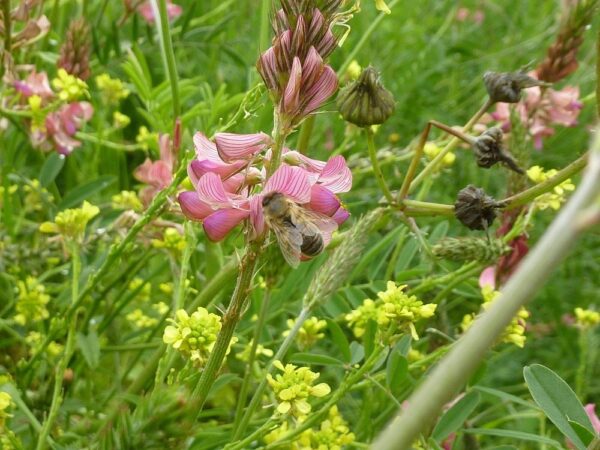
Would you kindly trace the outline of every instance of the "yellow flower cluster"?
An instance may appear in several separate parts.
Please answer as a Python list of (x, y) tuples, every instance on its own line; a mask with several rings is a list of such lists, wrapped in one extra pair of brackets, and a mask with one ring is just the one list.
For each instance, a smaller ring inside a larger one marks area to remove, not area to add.
[(88, 86), (84, 81), (70, 74), (64, 69), (60, 68), (57, 73), (57, 78), (52, 80), (52, 85), (58, 92), (58, 96), (60, 100), (67, 102), (78, 100), (82, 97), (89, 97)]
[[(242, 361), (247, 362), (249, 361), (251, 348), (253, 344), (253, 340), (251, 340), (244, 348), (241, 352), (235, 356)], [(266, 348), (262, 345), (258, 344), (256, 348), (256, 354), (255, 352), (256, 357), (263, 356), (267, 356), (265, 357), (271, 358), (274, 354), (273, 350)]]
[(24, 189), (26, 196), (24, 202), (26, 208), (31, 210), (38, 211), (44, 209), (44, 199), (51, 200), (53, 197), (51, 193), (43, 187), (42, 187), (38, 179), (32, 179), (29, 183), (24, 185)]
[(300, 435), (298, 445), (300, 450), (340, 450), (344, 447), (354, 442), (355, 436), (350, 430), (347, 423), (343, 418), (339, 412), (337, 406), (334, 405), (329, 411), (328, 418), (322, 422), (318, 428), (314, 429), (309, 429)]
[(35, 278), (30, 276), (24, 281), (17, 281), (18, 296), (15, 308), (17, 313), (14, 317), (15, 322), (21, 325), (46, 319), (50, 316), (46, 306), (50, 299), (49, 295), (45, 293), (45, 287)]
[(14, 406), (11, 396), (7, 393), (2, 391), (0, 393), (0, 431), (2, 431), (4, 427), (6, 419), (13, 416), (7, 412), (8, 408)]
[(387, 4), (386, 5), (385, 0), (375, 0), (376, 8), (378, 10), (386, 14), (391, 14), (391, 11)]
[(437, 304), (425, 304), (414, 296), (408, 296), (404, 291), (405, 285), (398, 286), (390, 280), (387, 284), (387, 290), (378, 293), (378, 300), (366, 299), (360, 307), (347, 314), (345, 318), (357, 338), (364, 334), (367, 325), (370, 320), (374, 321), (382, 328), (389, 331), (393, 334), (397, 334), (408, 329), (415, 340), (419, 339), (415, 326), (416, 321), (434, 316)]
[[(562, 203), (564, 203), (566, 199), (566, 192), (575, 190), (575, 186), (569, 178), (558, 185), (554, 187), (552, 191), (544, 194), (536, 198), (535, 205), (542, 210), (549, 208), (556, 210), (560, 209)], [(527, 170), (527, 174), (530, 180), (537, 184), (544, 182), (557, 174), (557, 170), (553, 169), (546, 171), (541, 167), (536, 165)]]
[[(31, 356), (35, 355), (40, 351), (43, 344), (46, 338), (40, 333), (35, 331), (31, 331), (25, 338), (25, 342), (31, 347), (29, 351)], [(51, 341), (46, 348), (45, 351), (50, 358), (54, 358), (63, 353), (64, 346), (56, 341)]]
[(96, 84), (100, 91), (103, 98), (107, 104), (115, 105), (121, 100), (127, 97), (130, 92), (125, 86), (123, 82), (119, 79), (112, 78), (106, 73), (98, 75), (95, 79)]
[(176, 311), (176, 320), (168, 319), (173, 325), (166, 326), (163, 336), (163, 342), (171, 346), (193, 362), (193, 363), (200, 367), (206, 360), (213, 348), (218, 334), (221, 328), (221, 320), (219, 316), (209, 312), (204, 308), (200, 307), (190, 315), (183, 309)]
[(185, 237), (176, 229), (171, 227), (164, 230), (162, 239), (152, 239), (152, 246), (155, 248), (162, 248), (176, 252), (180, 252), (184, 250), (186, 245)]
[(136, 328), (149, 328), (154, 326), (158, 324), (158, 320), (147, 315), (139, 308), (133, 309), (133, 311), (126, 315), (126, 319), (133, 324)]
[(275, 361), (273, 365), (284, 373), (278, 374), (274, 377), (270, 374), (267, 374), (267, 380), (274, 392), (278, 402), (277, 412), (281, 414), (288, 414), (301, 420), (311, 411), (311, 405), (307, 400), (309, 396), (318, 397), (322, 397), (330, 393), (330, 387), (325, 383), (321, 383), (313, 386), (314, 382), (321, 374), (313, 372), (307, 367), (298, 367), (292, 364), (283, 365), (280, 361)]
[(31, 115), (31, 130), (35, 132), (35, 131), (39, 131), (46, 132), (45, 119), (47, 114), (42, 107), (42, 98), (37, 95), (31, 95), (27, 100)]
[(158, 134), (153, 132), (151, 133), (146, 126), (141, 126), (136, 137), (136, 141), (144, 150), (148, 150), (152, 146), (157, 145), (158, 141)]
[(129, 125), (131, 121), (130, 117), (118, 111), (114, 111), (113, 114), (113, 126), (116, 128), (124, 128)]
[(112, 207), (115, 209), (131, 210), (136, 211), (140, 211), (144, 208), (136, 192), (123, 190), (118, 194), (112, 196)]
[(600, 324), (600, 312), (595, 311), (590, 309), (585, 309), (578, 307), (574, 310), (576, 318), (576, 324), (583, 328), (591, 328), (599, 324)]
[[(500, 342), (512, 344), (522, 348), (524, 347), (526, 341), (525, 330), (525, 324), (530, 315), (530, 314), (523, 306), (504, 331), (500, 338)], [(482, 306), (483, 311), (487, 310), (495, 299), (500, 295), (501, 292), (494, 290), (491, 286), (487, 285), (482, 288), (482, 295), (484, 299)], [(472, 324), (475, 318), (475, 314), (469, 314), (464, 316), (461, 325), (461, 329), (465, 332)]]
[(132, 292), (137, 290), (136, 296), (136, 300), (142, 302), (146, 302), (150, 300), (151, 290), (151, 284), (145, 281), (139, 277), (134, 277), (128, 285), (128, 290)]
[[(423, 151), (425, 155), (429, 160), (433, 160), (441, 151), (441, 148), (435, 143), (429, 140), (424, 146)], [(452, 166), (456, 159), (456, 155), (451, 152), (447, 152), (442, 159), (439, 167), (444, 168), (442, 167), (447, 167)]]
[[(327, 327), (327, 322), (324, 320), (320, 320), (315, 317), (311, 317), (304, 322), (296, 337), (298, 345), (301, 349), (307, 349), (311, 347), (319, 340), (326, 336), (321, 331)], [(295, 324), (295, 319), (287, 319), (287, 325), (289, 329), (283, 332), (283, 336), (286, 337)]]
[(82, 208), (68, 209), (59, 212), (56, 216), (54, 222), (45, 222), (40, 225), (40, 231), (46, 233), (60, 233), (63, 237), (78, 240), (82, 240), (87, 223), (99, 213), (99, 208), (84, 200)]

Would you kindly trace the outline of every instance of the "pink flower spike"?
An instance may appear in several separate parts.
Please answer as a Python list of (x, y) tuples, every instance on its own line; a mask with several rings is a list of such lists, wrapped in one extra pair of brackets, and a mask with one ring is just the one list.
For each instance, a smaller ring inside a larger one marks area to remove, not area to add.
[(309, 207), (312, 210), (331, 217), (337, 212), (340, 207), (340, 202), (336, 196), (328, 189), (317, 184), (312, 186), (311, 191), (311, 197)]
[(300, 59), (298, 57), (294, 57), (289, 79), (283, 95), (283, 111), (290, 116), (297, 114), (300, 102), (300, 94), (302, 83), (302, 71)]
[[(151, 24), (155, 24), (155, 17), (153, 8), (150, 1), (146, 1), (137, 8), (138, 13), (142, 16), (147, 23)], [(167, 0), (167, 15), (169, 20), (173, 20), (182, 14), (182, 7), (178, 5), (173, 4), (171, 0)]]
[(317, 81), (309, 88), (305, 95), (305, 96), (308, 101), (302, 111), (305, 116), (313, 112), (317, 109), (328, 99), (334, 94), (338, 86), (338, 80), (335, 71), (330, 66), (325, 65), (323, 70)]
[(304, 64), (302, 68), (302, 82), (303, 86), (312, 86), (317, 80), (321, 74), (323, 70), (323, 60), (315, 48), (311, 46), (305, 59)]
[(264, 133), (260, 132), (261, 133), (249, 134), (219, 133), (215, 134), (215, 142), (218, 153), (222, 160), (226, 162), (230, 162), (234, 160), (247, 160), (270, 145), (271, 141), (270, 137)]
[(308, 203), (311, 198), (311, 186), (306, 172), (302, 169), (298, 167), (293, 167), (284, 165), (278, 168), (265, 185), (263, 192), (264, 195), (271, 192), (280, 192), (297, 203), (302, 204)]
[(37, 95), (43, 99), (51, 98), (54, 94), (50, 86), (46, 72), (35, 73), (35, 70), (29, 74), (25, 80), (18, 80), (14, 82), (14, 88), (24, 96), (27, 97)]
[(183, 191), (178, 196), (178, 201), (185, 216), (190, 220), (201, 221), (214, 212), (214, 209), (207, 204), (199, 200), (197, 193), (192, 191)]
[(216, 242), (221, 240), (236, 226), (243, 220), (247, 218), (251, 213), (247, 210), (236, 209), (230, 208), (222, 209), (215, 212), (204, 219), (203, 224), (204, 229), (209, 239)]
[(336, 193), (348, 192), (351, 188), (352, 184), (352, 174), (346, 163), (344, 157), (338, 154), (329, 160), (324, 167), (318, 179), (318, 183), (331, 191), (331, 192)]
[(479, 284), (480, 288), (484, 288), (485, 286), (489, 286), (494, 289), (496, 285), (496, 270), (495, 266), (490, 266), (485, 268), (480, 275), (479, 280)]

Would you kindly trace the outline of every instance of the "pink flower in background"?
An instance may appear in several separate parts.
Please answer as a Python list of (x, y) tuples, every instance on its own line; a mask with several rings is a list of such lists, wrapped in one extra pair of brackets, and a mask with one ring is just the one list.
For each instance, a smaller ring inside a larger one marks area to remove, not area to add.
[[(154, 12), (150, 1), (146, 1), (136, 8), (138, 12), (144, 19), (144, 20), (150, 24), (155, 24), (155, 19)], [(171, 0), (167, 0), (167, 13), (169, 20), (174, 20), (182, 14), (182, 7), (178, 5), (173, 4)]]
[(35, 70), (27, 76), (25, 80), (18, 80), (14, 82), (15, 89), (27, 98), (36, 95), (44, 99), (52, 98), (54, 94), (50, 86), (46, 72), (37, 73)]
[[(217, 134), (213, 143), (200, 133), (194, 135), (197, 157), (188, 167), (189, 176), (196, 191), (180, 192), (178, 199), (184, 214), (190, 219), (202, 222), (208, 237), (215, 242), (221, 240), (242, 221), (249, 220), (252, 235), (259, 236), (265, 231), (262, 203), (263, 196), (272, 192), (279, 192), (303, 207), (333, 219), (322, 231), (326, 243), (333, 232), (349, 215), (335, 194), (350, 191), (352, 178), (343, 156), (337, 156), (326, 162), (308, 158), (292, 150), (284, 150), (291, 157), (284, 158), (283, 165), (264, 183), (264, 171), (256, 167), (253, 161), (261, 159), (256, 156), (271, 144), (270, 138), (264, 133), (241, 135), (226, 133)], [(252, 194), (251, 188), (263, 183), (261, 192)], [(269, 163), (270, 155), (269, 151), (264, 157), (265, 163)]]
[[(560, 90), (555, 90), (548, 88), (543, 91), (540, 87), (535, 87), (525, 90), (524, 99), (515, 106), (522, 122), (526, 127), (533, 138), (535, 148), (540, 150), (543, 146), (543, 139), (555, 133), (554, 126), (574, 127), (577, 123), (577, 118), (583, 105), (579, 100), (579, 87), (567, 86)], [(503, 131), (510, 131), (510, 111), (508, 103), (497, 103), (495, 111), (490, 114), (491, 119), (501, 123)], [(530, 72), (530, 76), (536, 77), (535, 72)]]
[(458, 22), (462, 22), (471, 21), (477, 24), (481, 24), (485, 18), (485, 13), (479, 9), (472, 11), (468, 8), (464, 7), (460, 7), (456, 13), (455, 18)]
[(57, 152), (64, 155), (70, 154), (73, 150), (81, 145), (81, 142), (77, 140), (73, 137), (83, 124), (91, 118), (93, 114), (93, 108), (91, 104), (87, 102), (75, 102), (64, 105), (58, 110), (47, 115), (45, 120), (46, 134), (45, 138), (51, 140)]
[(596, 432), (596, 434), (600, 436), (600, 418), (596, 415), (595, 408), (595, 404), (590, 403), (586, 405), (584, 409), (585, 409), (586, 413), (590, 419), (591, 422), (593, 427)]
[(162, 134), (159, 137), (160, 160), (153, 161), (148, 158), (139, 166), (135, 170), (133, 175), (139, 181), (148, 185), (141, 190), (140, 197), (146, 207), (152, 200), (154, 196), (171, 184), (173, 177), (173, 155), (170, 137), (168, 134)]

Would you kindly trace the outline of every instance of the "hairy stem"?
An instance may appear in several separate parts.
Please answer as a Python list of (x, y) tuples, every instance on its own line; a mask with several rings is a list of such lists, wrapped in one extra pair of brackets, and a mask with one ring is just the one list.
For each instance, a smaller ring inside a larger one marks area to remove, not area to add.
[(369, 155), (375, 177), (378, 184), (385, 197), (389, 204), (394, 204), (394, 199), (386, 183), (377, 158), (376, 150), (373, 136), (373, 132), (370, 126), (364, 129), (366, 135)]
[(376, 440), (373, 447), (379, 450), (396, 449), (408, 449), (421, 432), (427, 428), (440, 412), (444, 404), (452, 399), (464, 385), (521, 307), (534, 297), (536, 293), (573, 246), (580, 232), (572, 219), (600, 193), (600, 133), (595, 138), (587, 171), (579, 188), (538, 243), (523, 261), (516, 272), (505, 286), (499, 298), (475, 322), (408, 400), (411, 406), (408, 414), (401, 413), (392, 420)]

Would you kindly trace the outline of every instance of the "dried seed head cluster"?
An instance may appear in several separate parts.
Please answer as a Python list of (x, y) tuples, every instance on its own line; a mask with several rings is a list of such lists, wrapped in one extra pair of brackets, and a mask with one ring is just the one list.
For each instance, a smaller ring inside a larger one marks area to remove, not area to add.
[(488, 93), (489, 97), (492, 102), (516, 103), (520, 100), (523, 89), (538, 86), (549, 86), (549, 84), (531, 77), (524, 72), (520, 71), (516, 72), (508, 72), (502, 73), (489, 71), (484, 74), (484, 83)]
[(473, 148), (477, 163), (479, 167), (488, 168), (499, 162), (503, 163), (512, 170), (520, 174), (525, 174), (524, 170), (519, 167), (515, 159), (505, 148), (503, 142), (503, 134), (501, 129), (497, 127), (491, 127), (474, 140)]
[(477, 230), (483, 230), (488, 228), (493, 222), (496, 217), (496, 209), (500, 208), (501, 204), (491, 197), (486, 194), (484, 190), (473, 185), (468, 185), (459, 192), (455, 205), (455, 215), (458, 220), (470, 229)]
[(337, 103), (338, 109), (343, 118), (349, 122), (361, 127), (382, 124), (392, 115), (395, 109), (395, 102), (393, 96), (382, 84), (378, 72), (372, 67), (368, 67), (362, 71), (359, 78), (345, 87), (338, 96)]
[(278, 107), (279, 112), (287, 127), (293, 127), (305, 117), (320, 107), (337, 89), (338, 81), (334, 70), (323, 62), (336, 47), (337, 40), (331, 29), (335, 18), (335, 14), (343, 1), (339, 0), (282, 0), (280, 9), (275, 12), (272, 23), (275, 34), (272, 46), (261, 55), (257, 62), (257, 68)]
[(450, 260), (460, 262), (478, 261), (484, 263), (490, 263), (496, 261), (503, 255), (510, 251), (510, 247), (504, 243), (501, 239), (486, 239), (471, 237), (465, 237), (463, 238), (445, 238), (441, 240), (432, 247), (432, 252), (436, 257)]
[(89, 62), (91, 48), (90, 29), (85, 19), (81, 18), (71, 22), (68, 29), (65, 41), (60, 50), (60, 56), (56, 66), (64, 69), (70, 74), (82, 80), (87, 80), (91, 74)]

